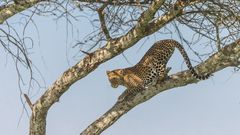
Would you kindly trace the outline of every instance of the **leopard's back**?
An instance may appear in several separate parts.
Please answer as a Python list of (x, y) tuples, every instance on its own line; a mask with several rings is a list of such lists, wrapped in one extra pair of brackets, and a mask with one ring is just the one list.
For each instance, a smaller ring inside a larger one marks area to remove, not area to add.
[(175, 49), (175, 44), (178, 43), (174, 40), (170, 40), (170, 39), (168, 40), (161, 40), (153, 44), (154, 45), (150, 48), (139, 62), (137, 65), (148, 65), (152, 63), (152, 64), (161, 65), (166, 65), (168, 61), (172, 55)]
[(175, 49), (176, 40), (162, 40), (157, 42), (146, 52), (146, 53), (140, 61), (134, 66), (132, 70), (137, 72), (135, 73), (142, 78), (145, 83), (144, 85), (152, 84), (156, 83), (157, 80), (162, 80), (166, 77), (166, 73), (169, 71), (166, 71), (166, 65), (173, 53)]
[[(175, 49), (176, 48), (178, 49), (183, 57), (185, 62), (187, 66), (190, 70), (193, 76), (198, 79), (202, 80), (207, 79), (210, 75), (211, 74), (201, 75), (197, 74), (191, 63), (191, 62), (185, 50), (182, 45), (178, 42), (174, 40), (170, 39), (165, 39), (167, 40), (161, 40), (155, 43), (154, 44), (146, 53), (140, 61), (135, 65), (136, 69), (141, 71), (143, 72), (138, 72), (142, 79), (148, 79), (156, 76), (157, 74), (159, 80), (163, 80), (164, 79), (166, 75), (165, 75), (167, 71), (166, 70), (166, 64), (167, 64)], [(146, 83), (149, 83), (149, 81), (146, 81)]]

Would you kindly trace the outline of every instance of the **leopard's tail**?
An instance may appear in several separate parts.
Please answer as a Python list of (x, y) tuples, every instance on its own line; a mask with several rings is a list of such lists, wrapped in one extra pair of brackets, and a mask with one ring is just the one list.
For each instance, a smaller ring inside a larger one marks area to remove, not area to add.
[(207, 79), (212, 75), (209, 73), (203, 75), (199, 75), (195, 70), (192, 65), (188, 56), (185, 50), (181, 44), (176, 41), (175, 42), (177, 43), (174, 43), (175, 47), (178, 48), (178, 49), (183, 57), (185, 61), (187, 66), (190, 70), (193, 76), (198, 79), (203, 80)]

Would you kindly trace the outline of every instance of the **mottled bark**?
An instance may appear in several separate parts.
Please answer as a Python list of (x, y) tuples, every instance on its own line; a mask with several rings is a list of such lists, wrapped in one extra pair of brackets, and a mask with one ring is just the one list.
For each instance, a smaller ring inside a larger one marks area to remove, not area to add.
[[(135, 106), (148, 100), (159, 93), (172, 88), (184, 86), (192, 83), (196, 83), (200, 81), (200, 80), (195, 79), (190, 72), (191, 71), (183, 71), (173, 75), (167, 80), (163, 82), (159, 82), (156, 86), (152, 86), (146, 90), (136, 95), (131, 97), (124, 101), (118, 102), (108, 111), (98, 119), (86, 128), (81, 134), (82, 135), (97, 135), (101, 133), (119, 119), (119, 118), (130, 110), (134, 108)], [(197, 66), (198, 71), (201, 71), (201, 73), (214, 73), (227, 67), (235, 66), (233, 67), (235, 67), (240, 65), (240, 39), (235, 42), (223, 48), (218, 52), (209, 57), (206, 61)]]
[(42, 106), (38, 106), (40, 105), (39, 103), (37, 107), (37, 105), (34, 106), (32, 112), (30, 123), (29, 135), (45, 135), (46, 131), (46, 124), (47, 110), (43, 111), (44, 110), (40, 107)]
[(14, 3), (6, 5), (1, 6), (0, 9), (0, 24), (1, 24), (6, 20), (14, 15), (23, 11), (29, 8), (30, 8), (40, 2), (45, 1), (47, 0), (21, 0), (21, 2), (19, 3)]

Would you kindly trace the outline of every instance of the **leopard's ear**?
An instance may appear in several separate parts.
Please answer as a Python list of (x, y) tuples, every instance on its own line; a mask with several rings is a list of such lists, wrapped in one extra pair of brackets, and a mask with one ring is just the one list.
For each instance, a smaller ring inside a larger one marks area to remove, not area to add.
[(124, 73), (122, 69), (120, 69), (119, 72), (122, 76), (123, 74)]

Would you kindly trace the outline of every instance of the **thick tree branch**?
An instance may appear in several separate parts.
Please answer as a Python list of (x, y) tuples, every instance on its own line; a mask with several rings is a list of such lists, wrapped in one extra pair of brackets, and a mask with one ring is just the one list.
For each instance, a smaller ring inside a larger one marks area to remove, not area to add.
[[(120, 101), (116, 103), (113, 107), (98, 119), (86, 128), (81, 134), (82, 135), (93, 135), (91, 134), (97, 135), (104, 131), (104, 130), (110, 126), (116, 121), (123, 115), (132, 109), (136, 106), (150, 99), (159, 93), (172, 88), (184, 86), (192, 83), (196, 83), (200, 81), (196, 79), (191, 75), (190, 71), (183, 71), (181, 72), (173, 75), (167, 80), (163, 82), (159, 83), (155, 86), (153, 86), (142, 92), (141, 92), (136, 95), (134, 95), (126, 100)], [(240, 64), (240, 39), (235, 42), (223, 48), (218, 52), (209, 57), (206, 61), (197, 66), (198, 71), (212, 73), (214, 73), (227, 67), (235, 66), (239, 66)]]
[(1, 7), (0, 8), (0, 24), (1, 24), (6, 20), (12, 16), (25, 10), (31, 7), (40, 2), (45, 1), (47, 0), (21, 0), (21, 3), (14, 3), (6, 5), (4, 5)]

